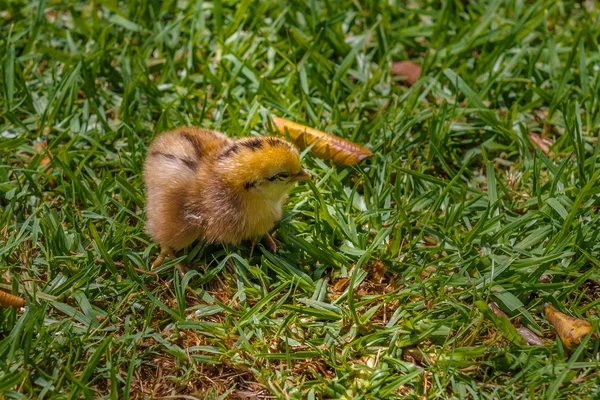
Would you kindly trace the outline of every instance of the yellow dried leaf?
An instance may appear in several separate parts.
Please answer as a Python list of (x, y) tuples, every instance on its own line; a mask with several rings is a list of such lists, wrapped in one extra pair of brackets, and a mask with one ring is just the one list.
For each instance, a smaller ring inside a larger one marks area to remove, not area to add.
[(5, 292), (4, 291), (0, 291), (0, 305), (6, 307), (12, 306), (17, 307), (21, 307), (25, 305), (25, 301), (21, 298)]
[(279, 117), (272, 117), (275, 126), (281, 135), (289, 134), (296, 146), (302, 149), (312, 145), (311, 150), (317, 157), (327, 160), (331, 160), (337, 164), (348, 166), (354, 165), (367, 158), (372, 156), (373, 154), (369, 149), (344, 139)]
[(550, 304), (545, 307), (545, 315), (547, 319), (555, 328), (565, 346), (570, 349), (575, 345), (580, 343), (582, 338), (591, 332), (592, 326), (587, 321), (572, 317), (560, 312)]

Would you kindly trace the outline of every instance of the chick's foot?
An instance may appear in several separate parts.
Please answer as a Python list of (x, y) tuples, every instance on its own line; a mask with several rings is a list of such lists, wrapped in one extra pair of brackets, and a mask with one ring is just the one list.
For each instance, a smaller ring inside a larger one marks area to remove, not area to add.
[(186, 273), (190, 271), (190, 268), (186, 266), (181, 263), (179, 263), (175, 265), (175, 268), (178, 272), (181, 278), (183, 278), (184, 277)]

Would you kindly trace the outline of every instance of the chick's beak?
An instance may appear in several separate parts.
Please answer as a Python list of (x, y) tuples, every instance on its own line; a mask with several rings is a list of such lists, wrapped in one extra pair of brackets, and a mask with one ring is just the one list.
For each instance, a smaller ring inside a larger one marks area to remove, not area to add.
[(292, 175), (292, 180), (295, 181), (308, 180), (312, 178), (311, 174), (307, 172), (303, 169), (301, 169), (300, 172), (293, 176)]

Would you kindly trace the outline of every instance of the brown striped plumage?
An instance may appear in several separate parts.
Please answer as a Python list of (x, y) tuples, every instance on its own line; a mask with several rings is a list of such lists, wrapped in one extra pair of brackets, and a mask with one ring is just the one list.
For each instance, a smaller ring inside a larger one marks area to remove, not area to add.
[(243, 240), (257, 238), (267, 233), (281, 216), (282, 203), (286, 193), (296, 181), (311, 177), (301, 168), (298, 152), (292, 145), (281, 139), (273, 137), (252, 137), (233, 141), (219, 132), (198, 128), (181, 128), (160, 135), (153, 141), (144, 165), (144, 176), (146, 187), (146, 197), (147, 231), (163, 250), (161, 257), (170, 252), (187, 246), (198, 238), (210, 243), (238, 243)]

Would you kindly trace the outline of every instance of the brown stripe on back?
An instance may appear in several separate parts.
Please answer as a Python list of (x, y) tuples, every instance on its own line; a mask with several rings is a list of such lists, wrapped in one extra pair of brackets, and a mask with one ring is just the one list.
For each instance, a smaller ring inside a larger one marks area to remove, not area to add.
[(182, 137), (191, 145), (194, 150), (195, 154), (198, 159), (202, 158), (203, 154), (202, 148), (203, 149), (202, 143), (198, 136), (191, 134), (187, 131), (183, 131), (182, 133)]
[(151, 156), (160, 156), (166, 158), (170, 160), (175, 160), (177, 159), (176, 156), (175, 156), (171, 154), (165, 153), (158, 151), (153, 151), (152, 153), (151, 151)]
[(250, 149), (255, 150), (262, 149), (263, 145), (261, 138), (250, 138), (252, 139), (245, 140), (240, 142), (241, 145)]
[(236, 154), (239, 149), (239, 145), (238, 143), (234, 143), (228, 147), (220, 154), (219, 158), (225, 158), (229, 157), (234, 154)]
[(182, 162), (189, 168), (193, 171), (196, 171), (197, 167), (197, 163), (195, 160), (187, 159), (180, 159), (181, 163)]
[(285, 140), (274, 137), (266, 137), (266, 139), (269, 145), (275, 147), (279, 146), (286, 147), (290, 147), (290, 146), (289, 142), (285, 141)]
[(197, 161), (192, 159), (186, 158), (179, 158), (179, 159), (174, 155), (158, 151), (154, 151), (149, 154), (154, 157), (158, 156), (163, 157), (169, 160), (174, 161), (179, 161), (189, 168), (193, 171), (196, 171), (197, 167)]

